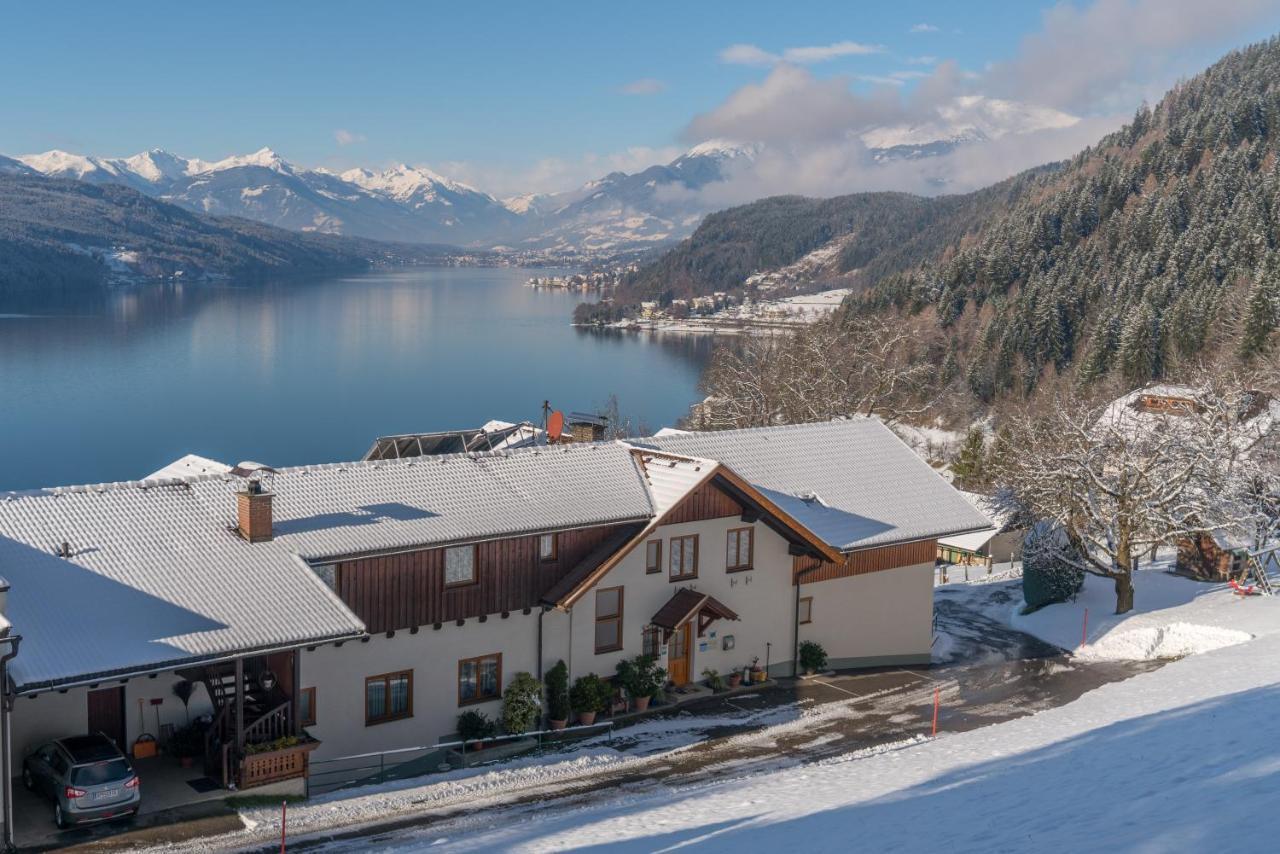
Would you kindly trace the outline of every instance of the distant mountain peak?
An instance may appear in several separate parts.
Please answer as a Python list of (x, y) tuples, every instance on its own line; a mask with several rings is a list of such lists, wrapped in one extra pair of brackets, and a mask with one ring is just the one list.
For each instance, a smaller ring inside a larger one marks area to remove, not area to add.
[(721, 158), (752, 157), (759, 152), (760, 144), (752, 143), (742, 143), (726, 139), (714, 138), (699, 143), (688, 150), (682, 157), (717, 157)]

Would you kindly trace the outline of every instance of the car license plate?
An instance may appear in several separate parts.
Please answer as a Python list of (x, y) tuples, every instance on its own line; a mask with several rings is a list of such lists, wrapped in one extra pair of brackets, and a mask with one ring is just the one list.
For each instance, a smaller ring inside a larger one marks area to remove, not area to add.
[(109, 800), (117, 798), (120, 793), (120, 789), (111, 789), (107, 790), (101, 790), (95, 793), (94, 800)]

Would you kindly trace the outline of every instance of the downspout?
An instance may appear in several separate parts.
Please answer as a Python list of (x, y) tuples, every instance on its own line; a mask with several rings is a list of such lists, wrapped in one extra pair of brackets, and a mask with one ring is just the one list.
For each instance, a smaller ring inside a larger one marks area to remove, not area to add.
[(18, 654), (19, 646), (22, 639), (20, 635), (5, 635), (0, 642), (9, 644), (9, 649), (0, 659), (0, 688), (4, 695), (0, 698), (0, 774), (3, 774), (3, 798), (0, 807), (0, 817), (3, 821), (3, 846), (5, 851), (15, 851), (16, 847), (14, 842), (12, 788), (13, 784), (11, 746), (11, 714), (16, 696), (8, 674), (7, 663)]
[(544, 604), (539, 611), (537, 630), (537, 676), (539, 683), (543, 683), (543, 659), (544, 655), (543, 650), (543, 619), (547, 609)]
[(792, 612), (793, 628), (793, 649), (792, 678), (798, 677), (798, 663), (799, 631), (798, 610), (800, 598), (801, 586), (801, 581), (797, 574), (794, 583), (795, 592)]

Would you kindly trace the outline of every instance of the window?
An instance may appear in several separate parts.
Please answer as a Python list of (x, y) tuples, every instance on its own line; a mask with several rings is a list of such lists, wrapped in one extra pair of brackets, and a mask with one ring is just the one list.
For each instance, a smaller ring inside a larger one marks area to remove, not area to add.
[(669, 573), (670, 580), (681, 580), (697, 577), (697, 563), (698, 541), (697, 534), (688, 536), (672, 538), (670, 542)]
[(539, 539), (539, 553), (541, 561), (553, 561), (557, 559), (558, 535), (554, 533), (541, 535)]
[(501, 653), (459, 660), (458, 669), (458, 705), (461, 706), (499, 698), (501, 693)]
[(644, 629), (642, 640), (642, 655), (658, 658), (661, 654), (662, 634), (662, 628), (655, 626), (649, 626)]
[(470, 584), (476, 581), (475, 569), (476, 547), (471, 545), (448, 548), (445, 551), (445, 586), (452, 586)]
[(316, 708), (315, 703), (316, 691), (316, 687), (309, 687), (301, 690), (298, 696), (298, 713), (300, 725), (305, 726), (312, 726), (316, 724)]
[(812, 622), (812, 597), (802, 597), (798, 603), (798, 620), (799, 624), (807, 624)]
[(595, 637), (595, 652), (599, 654), (616, 651), (622, 649), (623, 591), (623, 586), (608, 588), (599, 588), (596, 592)]
[(651, 574), (661, 573), (662, 540), (651, 540), (646, 543), (646, 573)]
[(412, 713), (412, 689), (413, 671), (409, 670), (370, 677), (366, 679), (366, 726), (411, 717)]
[(753, 528), (730, 529), (727, 534), (727, 546), (726, 567), (729, 572), (748, 570), (753, 567)]

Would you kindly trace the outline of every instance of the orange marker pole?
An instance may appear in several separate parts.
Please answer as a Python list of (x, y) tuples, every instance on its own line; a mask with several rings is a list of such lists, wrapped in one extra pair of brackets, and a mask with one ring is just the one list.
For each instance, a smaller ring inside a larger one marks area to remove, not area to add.
[(282, 801), (282, 816), (281, 839), (281, 854), (285, 854), (286, 848), (287, 808), (287, 800)]
[(934, 697), (934, 703), (932, 723), (931, 735), (936, 737), (937, 729), (939, 704), (940, 702), (940, 688), (935, 688)]

